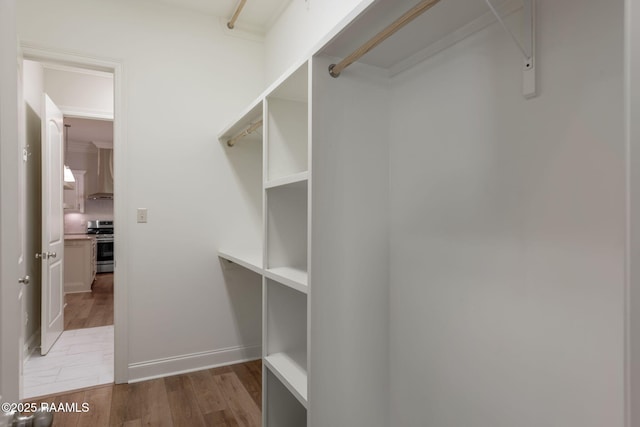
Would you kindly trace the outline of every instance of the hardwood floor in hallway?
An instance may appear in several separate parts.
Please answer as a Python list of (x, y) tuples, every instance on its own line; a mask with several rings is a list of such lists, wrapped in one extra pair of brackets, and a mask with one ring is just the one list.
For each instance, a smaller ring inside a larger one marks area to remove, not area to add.
[(113, 325), (114, 307), (113, 289), (114, 279), (113, 273), (102, 273), (97, 275), (92, 287), (92, 292), (73, 293), (65, 295), (66, 307), (65, 305), (64, 319), (65, 325), (63, 330), (68, 330)]
[(38, 403), (76, 403), (80, 409), (83, 403), (88, 403), (90, 409), (86, 412), (55, 413), (53, 427), (136, 427), (140, 426), (177, 427), (259, 427), (261, 423), (261, 394), (262, 362), (258, 360), (244, 363), (131, 384), (111, 385), (98, 387), (45, 397), (34, 401)]

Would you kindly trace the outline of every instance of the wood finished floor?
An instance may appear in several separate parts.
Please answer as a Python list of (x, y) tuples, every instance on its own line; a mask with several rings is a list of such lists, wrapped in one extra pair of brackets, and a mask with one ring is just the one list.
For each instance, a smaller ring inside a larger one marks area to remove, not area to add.
[(55, 413), (53, 427), (139, 427), (143, 426), (164, 427), (259, 427), (261, 423), (261, 395), (262, 363), (258, 360), (250, 362), (131, 384), (111, 385), (82, 390), (40, 398), (31, 402), (40, 403), (77, 403), (79, 407), (85, 402), (89, 404), (90, 410), (85, 413)]
[(65, 295), (65, 300), (66, 304), (64, 312), (64, 330), (69, 330), (113, 325), (114, 302), (113, 295), (113, 273), (102, 273), (97, 275), (92, 287), (92, 292), (74, 293)]

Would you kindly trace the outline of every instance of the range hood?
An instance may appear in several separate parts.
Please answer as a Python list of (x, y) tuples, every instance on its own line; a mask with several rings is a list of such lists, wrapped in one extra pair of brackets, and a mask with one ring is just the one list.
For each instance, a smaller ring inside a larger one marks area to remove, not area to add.
[(97, 192), (91, 194), (86, 198), (93, 200), (113, 200), (113, 149), (100, 148), (98, 149), (97, 188)]

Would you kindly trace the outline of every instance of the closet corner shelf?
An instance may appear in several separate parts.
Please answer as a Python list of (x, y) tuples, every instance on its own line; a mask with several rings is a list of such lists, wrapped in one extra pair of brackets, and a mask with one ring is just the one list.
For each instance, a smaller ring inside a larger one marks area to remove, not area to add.
[(259, 250), (219, 250), (218, 253), (219, 257), (239, 265), (256, 273), (262, 275), (263, 271), (262, 252)]
[(264, 270), (264, 275), (268, 278), (289, 287), (305, 294), (308, 294), (308, 273), (304, 270), (288, 267), (275, 267)]
[(285, 353), (276, 353), (265, 357), (264, 362), (267, 367), (285, 386), (296, 398), (304, 407), (308, 409), (307, 396), (307, 372), (293, 360), (290, 356)]
[[(235, 136), (250, 125), (258, 120), (262, 119), (263, 109), (263, 104), (262, 97), (260, 97), (251, 104), (233, 121), (218, 134), (218, 141), (226, 145), (227, 141)], [(249, 135), (249, 139), (259, 139), (254, 135)]]
[(306, 172), (302, 172), (287, 176), (270, 180), (265, 183), (265, 189), (269, 189), (271, 188), (287, 186), (288, 185), (305, 183), (308, 179), (309, 175), (308, 171), (304, 171)]

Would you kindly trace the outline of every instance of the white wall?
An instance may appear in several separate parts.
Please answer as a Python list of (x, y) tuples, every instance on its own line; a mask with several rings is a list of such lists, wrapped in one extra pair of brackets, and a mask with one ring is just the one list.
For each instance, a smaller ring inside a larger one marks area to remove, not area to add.
[[(496, 24), (394, 79), (390, 155), (391, 197), (391, 426), (419, 426), (534, 427), (544, 426), (623, 427), (625, 196), (625, 162), (623, 86), (623, 2), (538, 0), (538, 65), (540, 97), (526, 102), (521, 95), (522, 61), (511, 41)], [(511, 18), (510, 25), (518, 26), (520, 14)]]
[[(116, 238), (129, 255), (127, 272), (129, 355), (130, 375), (132, 379), (198, 367), (242, 356), (242, 351), (226, 351), (260, 344), (260, 289), (238, 283), (225, 283), (216, 256), (218, 237), (232, 213), (232, 206), (220, 204), (220, 194), (233, 191), (233, 178), (221, 146), (214, 135), (264, 88), (263, 44), (223, 34), (217, 18), (151, 2), (106, 2), (95, 0), (66, 0), (54, 3), (43, 0), (26, 0), (19, 3), (18, 25), (20, 39), (56, 49), (122, 62), (123, 70), (123, 102), (125, 117), (126, 170), (115, 178), (126, 180), (126, 192), (117, 195), (128, 210), (124, 221), (129, 232)], [(135, 224), (136, 207), (148, 207), (149, 223)]]
[(292, 0), (288, 6), (267, 33), (265, 40), (266, 64), (266, 75), (268, 83), (274, 81), (292, 65), (313, 53), (312, 49), (344, 18), (355, 9), (361, 9), (372, 2), (372, 0)]
[(26, 272), (31, 278), (30, 286), (25, 286), (23, 300), (24, 308), (27, 318), (27, 322), (23, 330), (23, 336), (29, 351), (40, 344), (37, 333), (39, 332), (41, 320), (41, 265), (32, 255), (40, 251), (41, 245), (41, 124), (42, 98), (44, 79), (42, 66), (36, 62), (23, 60), (23, 83), (25, 138), (30, 153), (26, 166), (26, 219), (29, 226), (25, 227), (26, 236), (25, 247), (25, 253), (29, 255), (25, 257)]

